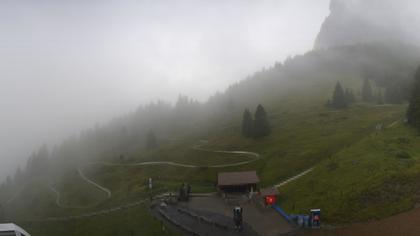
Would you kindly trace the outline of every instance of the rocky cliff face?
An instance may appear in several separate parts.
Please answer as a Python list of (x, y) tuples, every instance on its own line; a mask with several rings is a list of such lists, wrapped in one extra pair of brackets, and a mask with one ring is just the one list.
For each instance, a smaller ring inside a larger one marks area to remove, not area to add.
[(314, 47), (315, 49), (332, 47), (362, 43), (380, 41), (401, 41), (412, 44), (420, 45), (420, 35), (419, 31), (420, 23), (420, 19), (419, 15), (416, 11), (420, 5), (416, 0), (331, 0), (330, 5), (330, 15), (326, 18), (316, 39)]

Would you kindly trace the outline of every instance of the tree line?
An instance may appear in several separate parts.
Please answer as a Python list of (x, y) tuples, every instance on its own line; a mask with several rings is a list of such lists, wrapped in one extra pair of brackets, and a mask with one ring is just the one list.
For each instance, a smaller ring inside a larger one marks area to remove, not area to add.
[(327, 101), (327, 107), (330, 107), (338, 109), (342, 108), (346, 108), (349, 104), (355, 101), (355, 97), (352, 90), (348, 89), (343, 89), (342, 85), (338, 82), (337, 82), (333, 93), (332, 98)]
[(268, 136), (271, 132), (270, 124), (269, 123), (266, 110), (265, 109), (262, 105), (258, 105), (253, 118), (252, 114), (249, 109), (245, 109), (245, 110), (243, 114), (242, 125), (242, 133), (244, 137), (251, 138), (260, 138), (266, 136)]
[[(375, 93), (370, 81), (368, 78), (365, 78), (362, 87), (360, 91), (360, 101), (370, 103), (375, 103), (381, 105), (386, 103), (389, 104), (399, 104), (403, 102), (406, 98), (404, 92), (404, 88), (397, 83), (394, 83), (385, 87), (378, 87), (376, 93)], [(346, 108), (352, 103), (356, 102), (356, 97), (352, 89), (345, 88), (338, 82), (337, 82), (331, 98), (327, 100), (326, 106), (331, 108), (338, 109)]]
[[(379, 93), (375, 96), (371, 85), (368, 79), (365, 79), (362, 87), (361, 94), (362, 101), (367, 102), (372, 102), (376, 101), (378, 104), (389, 103), (401, 103), (404, 99), (403, 90), (398, 86), (386, 88), (384, 100), (381, 94)], [(414, 80), (410, 98), (409, 99), (409, 105), (407, 109), (406, 116), (406, 122), (413, 127), (420, 133), (420, 66), (419, 66), (414, 76)], [(327, 101), (327, 106), (333, 108), (338, 109), (347, 107), (350, 103), (355, 101), (355, 98), (351, 90), (343, 88), (339, 82), (337, 82), (331, 99)]]
[(407, 122), (408, 124), (417, 129), (417, 130), (420, 134), (420, 67), (419, 67), (415, 75), (415, 77), (414, 84), (409, 103), (409, 107), (408, 107), (406, 116)]

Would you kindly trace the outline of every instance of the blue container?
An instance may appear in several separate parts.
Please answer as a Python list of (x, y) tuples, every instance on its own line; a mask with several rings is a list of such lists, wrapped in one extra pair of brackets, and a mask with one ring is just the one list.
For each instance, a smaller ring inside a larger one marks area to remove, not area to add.
[(294, 214), (291, 214), (290, 217), (291, 220), (296, 223), (298, 218), (298, 215)]
[(309, 228), (310, 220), (310, 216), (306, 215), (304, 217), (304, 226), (305, 228)]
[(304, 216), (302, 215), (298, 215), (298, 218), (297, 223), (299, 227), (303, 227), (304, 223)]

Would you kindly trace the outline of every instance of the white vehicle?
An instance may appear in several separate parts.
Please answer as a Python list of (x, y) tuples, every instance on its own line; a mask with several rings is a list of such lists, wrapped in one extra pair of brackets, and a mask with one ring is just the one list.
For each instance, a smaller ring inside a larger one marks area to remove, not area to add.
[(31, 235), (18, 226), (14, 224), (10, 223), (6, 224), (0, 224), (0, 236), (29, 236)]

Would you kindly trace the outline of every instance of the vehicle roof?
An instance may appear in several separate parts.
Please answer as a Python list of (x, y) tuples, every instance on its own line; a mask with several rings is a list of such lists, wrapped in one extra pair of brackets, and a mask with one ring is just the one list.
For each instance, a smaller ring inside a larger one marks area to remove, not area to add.
[(7, 223), (5, 224), (0, 224), (0, 232), (5, 231), (17, 231), (25, 235), (26, 236), (30, 236), (30, 234), (28, 233), (23, 229), (15, 224), (11, 223)]

